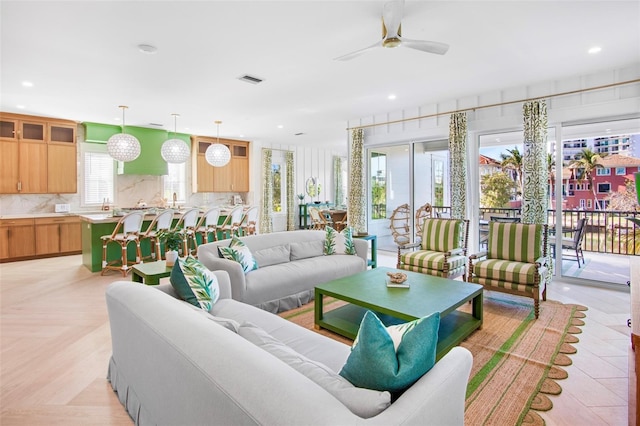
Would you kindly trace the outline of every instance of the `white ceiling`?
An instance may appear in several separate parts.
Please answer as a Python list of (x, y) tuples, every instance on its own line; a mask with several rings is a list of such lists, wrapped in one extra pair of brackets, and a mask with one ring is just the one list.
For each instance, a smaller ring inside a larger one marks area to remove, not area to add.
[[(444, 57), (404, 48), (375, 50), (345, 63), (333, 58), (370, 45), (381, 37), (381, 13), (384, 1), (277, 1), (8, 1), (0, 1), (1, 30), (1, 109), (5, 111), (114, 124), (121, 115), (118, 105), (128, 105), (126, 124), (141, 126), (157, 123), (173, 131), (172, 113), (179, 113), (178, 132), (216, 136), (215, 120), (223, 120), (219, 136), (273, 143), (345, 146), (347, 120), (502, 89), (640, 63), (640, 1), (406, 1), (402, 29), (404, 37), (445, 42), (452, 47)], [(256, 86), (237, 80), (246, 73), (265, 80)], [(155, 55), (141, 53), (136, 46), (149, 43), (158, 49)], [(603, 49), (597, 56), (586, 53), (594, 45)], [(23, 87), (22, 81), (31, 81), (34, 87)], [(386, 98), (392, 93), (398, 97), (392, 101)]]

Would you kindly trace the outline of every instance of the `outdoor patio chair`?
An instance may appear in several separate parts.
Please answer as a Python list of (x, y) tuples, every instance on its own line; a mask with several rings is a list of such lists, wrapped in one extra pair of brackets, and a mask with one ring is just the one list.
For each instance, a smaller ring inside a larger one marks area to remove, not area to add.
[[(421, 241), (410, 244), (399, 245), (398, 249), (397, 268), (447, 278), (455, 278), (461, 275), (466, 282), (466, 258), (469, 220), (428, 218), (423, 220)], [(418, 250), (404, 253), (401, 251), (418, 248)]]
[(486, 290), (498, 291), (532, 298), (534, 302), (535, 318), (539, 317), (539, 300), (542, 293), (542, 300), (546, 300), (546, 288), (544, 278), (548, 270), (547, 265), (547, 225), (536, 224), (504, 223), (490, 221), (487, 244), (487, 250), (476, 254), (472, 254), (469, 258), (469, 270), (467, 276), (467, 281), (483, 285)]
[[(576, 255), (568, 254), (571, 258), (572, 261), (574, 256), (578, 264), (579, 269), (580, 267), (580, 259), (582, 259), (582, 265), (586, 264), (585, 263), (582, 247), (586, 226), (588, 220), (587, 216), (578, 220), (576, 227), (573, 231), (572, 229), (573, 235), (571, 238), (561, 238), (561, 250), (567, 249), (566, 250), (574, 251)], [(557, 241), (555, 236), (549, 238), (549, 244), (552, 248), (553, 257), (555, 258)]]

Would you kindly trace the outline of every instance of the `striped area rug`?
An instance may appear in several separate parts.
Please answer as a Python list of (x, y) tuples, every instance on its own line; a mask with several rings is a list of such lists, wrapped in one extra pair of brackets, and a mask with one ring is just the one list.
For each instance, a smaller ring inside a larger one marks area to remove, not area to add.
[[(482, 329), (476, 331), (461, 344), (471, 351), (474, 357), (473, 365), (467, 390), (465, 417), (465, 425), (544, 425), (544, 419), (535, 411), (544, 411), (552, 408), (551, 400), (545, 395), (561, 393), (561, 387), (557, 381), (567, 377), (567, 372), (561, 367), (572, 364), (568, 355), (577, 352), (573, 344), (579, 342), (575, 334), (581, 333), (580, 328), (586, 307), (550, 301), (541, 302), (539, 319), (535, 320), (531, 300), (503, 294), (486, 292), (483, 311), (484, 319)], [(313, 302), (294, 310), (285, 312), (281, 316), (306, 328), (314, 330)], [(350, 340), (325, 330), (317, 332), (348, 344)], [(341, 306), (344, 302), (329, 300), (325, 302), (325, 308)], [(470, 310), (467, 305), (459, 309)]]

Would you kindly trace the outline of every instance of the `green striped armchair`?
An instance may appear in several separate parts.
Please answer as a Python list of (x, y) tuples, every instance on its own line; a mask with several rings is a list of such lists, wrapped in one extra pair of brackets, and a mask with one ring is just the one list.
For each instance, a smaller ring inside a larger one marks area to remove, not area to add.
[[(427, 218), (423, 221), (421, 242), (398, 246), (397, 268), (417, 272), (448, 278), (455, 278), (462, 275), (466, 282), (466, 259), (468, 228), (468, 220)], [(418, 249), (418, 250), (402, 253), (408, 249)]]
[(469, 270), (467, 276), (467, 281), (483, 285), (485, 289), (519, 295), (532, 298), (534, 302), (535, 318), (539, 317), (539, 299), (546, 300), (545, 276), (548, 270), (547, 265), (547, 225), (536, 224), (502, 223), (491, 221), (489, 227), (487, 250), (476, 254), (472, 254), (469, 258)]

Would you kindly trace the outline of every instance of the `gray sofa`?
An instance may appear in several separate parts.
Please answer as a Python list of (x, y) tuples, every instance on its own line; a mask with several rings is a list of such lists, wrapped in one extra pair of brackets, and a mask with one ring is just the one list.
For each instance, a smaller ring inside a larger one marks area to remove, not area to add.
[(325, 231), (299, 230), (249, 236), (240, 238), (256, 258), (259, 268), (245, 275), (239, 263), (220, 257), (218, 246), (228, 246), (231, 240), (225, 240), (204, 244), (198, 247), (198, 258), (209, 270), (224, 270), (230, 275), (233, 299), (276, 313), (292, 309), (313, 300), (315, 285), (354, 274), (366, 269), (368, 250), (368, 242), (360, 239), (353, 239), (357, 255), (339, 255), (323, 256)]
[[(152, 287), (125, 281), (114, 282), (107, 289), (106, 298), (110, 321), (113, 353), (109, 365), (108, 378), (119, 399), (137, 425), (351, 425), (360, 424), (383, 425), (463, 425), (465, 393), (472, 361), (471, 353), (462, 347), (454, 348), (384, 411), (368, 419), (356, 414), (324, 388), (280, 359), (225, 326), (220, 317), (236, 320), (240, 324), (249, 321), (307, 358), (324, 364), (333, 371), (339, 371), (349, 355), (349, 346), (298, 326), (278, 316), (232, 299), (228, 277), (225, 272), (217, 271), (221, 298), (209, 312), (218, 317), (217, 322), (208, 313), (177, 299), (170, 285)], [(359, 392), (376, 392), (354, 388)]]

